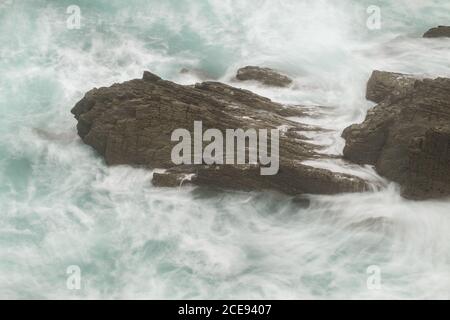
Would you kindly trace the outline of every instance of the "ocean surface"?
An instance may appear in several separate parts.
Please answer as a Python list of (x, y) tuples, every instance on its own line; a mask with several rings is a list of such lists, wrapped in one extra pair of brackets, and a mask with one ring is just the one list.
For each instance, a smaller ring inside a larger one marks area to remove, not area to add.
[[(411, 299), (450, 299), (450, 200), (415, 202), (401, 199), (398, 187), (376, 175), (373, 168), (354, 166), (341, 162), (311, 164), (357, 174), (371, 179), (378, 190), (370, 193), (332, 196), (309, 196), (309, 207), (277, 193), (216, 192), (193, 188), (157, 189), (150, 184), (152, 172), (125, 166), (107, 167), (102, 159), (78, 137), (70, 109), (90, 89), (141, 77), (143, 70), (150, 70), (166, 79), (185, 84), (201, 81), (195, 74), (179, 74), (181, 68), (200, 70), (210, 78), (249, 89), (279, 102), (328, 107), (324, 117), (298, 119), (303, 122), (317, 124), (332, 130), (328, 135), (310, 135), (325, 153), (341, 154), (344, 142), (339, 136), (347, 125), (362, 121), (372, 104), (364, 99), (367, 79), (374, 69), (450, 78), (450, 39), (421, 39), (428, 28), (449, 23), (450, 4), (448, 0), (342, 1), (308, 0), (212, 0), (208, 1), (174, 0), (168, 1), (120, 0), (0, 0), (0, 298), (137, 299), (358, 299)], [(264, 88), (253, 83), (235, 84), (232, 78), (238, 68), (247, 65), (267, 66), (285, 71), (296, 80), (297, 86), (287, 89)], [(69, 29), (67, 7), (77, 5), (81, 11), (80, 29)], [(367, 27), (369, 5), (381, 8), (381, 29)], [(70, 265), (81, 270), (79, 290), (68, 285)], [(374, 269), (379, 286), (371, 286)]]

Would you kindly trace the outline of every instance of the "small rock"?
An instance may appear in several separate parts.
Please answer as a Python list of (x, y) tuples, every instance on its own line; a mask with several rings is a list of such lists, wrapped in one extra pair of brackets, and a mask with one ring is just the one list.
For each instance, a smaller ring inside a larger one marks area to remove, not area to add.
[(450, 37), (450, 26), (438, 26), (440, 27), (433, 28), (427, 31), (423, 36), (425, 38), (433, 38), (446, 37)]
[(236, 77), (239, 81), (246, 81), (250, 80), (257, 81), (263, 84), (268, 86), (281, 87), (286, 87), (290, 86), (293, 82), (293, 80), (286, 76), (281, 74), (273, 69), (267, 68), (263, 68), (255, 66), (248, 66), (238, 70)]

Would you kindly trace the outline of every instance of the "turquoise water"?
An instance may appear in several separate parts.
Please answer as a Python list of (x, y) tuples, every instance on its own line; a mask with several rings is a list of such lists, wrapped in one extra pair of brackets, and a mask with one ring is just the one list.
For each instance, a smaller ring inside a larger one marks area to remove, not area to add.
[[(365, 82), (373, 69), (450, 77), (450, 40), (420, 40), (423, 31), (440, 24), (448, 24), (450, 5), (449, 1), (304, 1), (300, 0), (240, 1), (87, 1), (0, 0), (0, 185), (0, 298), (201, 298), (320, 298), (450, 298), (450, 201), (411, 202), (401, 198), (395, 185), (387, 184), (380, 191), (366, 194), (310, 197), (310, 206), (302, 206), (286, 196), (264, 193), (217, 193), (187, 188), (176, 190), (157, 189), (150, 186), (151, 172), (122, 166), (110, 168), (78, 138), (70, 110), (88, 89), (140, 77), (143, 70), (150, 70), (167, 79), (187, 84), (199, 81), (195, 75), (180, 75), (179, 70), (184, 67), (201, 70), (212, 78), (232, 84), (232, 76), (239, 67), (250, 64), (279, 68), (289, 73), (299, 85), (294, 89), (269, 89), (246, 83), (244, 87), (281, 102), (333, 106), (332, 116), (319, 119), (301, 119), (336, 130), (328, 137), (315, 137), (327, 152), (341, 153), (343, 143), (338, 134), (349, 124), (362, 120), (371, 104), (364, 100)], [(381, 6), (382, 29), (370, 30), (366, 27), (367, 7), (373, 4)], [(66, 269), (73, 264), (81, 268), (81, 289), (68, 290)], [(68, 5), (79, 5), (82, 17), (80, 30), (67, 29)], [(367, 267), (377, 265), (381, 272), (381, 290), (368, 290)], [(370, 168), (322, 163), (372, 177), (379, 180)]]

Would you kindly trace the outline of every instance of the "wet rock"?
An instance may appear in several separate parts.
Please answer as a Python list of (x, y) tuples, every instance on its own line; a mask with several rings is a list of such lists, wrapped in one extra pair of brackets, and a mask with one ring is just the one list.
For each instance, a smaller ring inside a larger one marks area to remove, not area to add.
[[(77, 127), (80, 138), (103, 156), (109, 165), (129, 165), (165, 169), (165, 173), (154, 173), (153, 183), (158, 186), (178, 186), (186, 182), (200, 186), (238, 190), (278, 190), (288, 194), (330, 194), (363, 191), (367, 189), (367, 183), (360, 178), (304, 165), (302, 161), (326, 157), (315, 151), (315, 146), (299, 140), (297, 132), (309, 130), (309, 126), (288, 120), (286, 117), (298, 117), (303, 115), (305, 111), (301, 106), (285, 106), (246, 90), (239, 89), (217, 82), (205, 82), (190, 86), (185, 86), (161, 79), (147, 71), (143, 78), (89, 91), (82, 100), (77, 103), (72, 111), (78, 121)], [(194, 121), (202, 121), (204, 131), (211, 128), (217, 129), (223, 133), (228, 129), (280, 129), (279, 150), (279, 174), (265, 176), (261, 175), (262, 163), (246, 164), (207, 165), (204, 160), (198, 164), (186, 165), (175, 165), (171, 158), (172, 148), (180, 142), (171, 140), (172, 132), (177, 129), (185, 129), (194, 137)]]
[(286, 87), (290, 86), (293, 82), (293, 80), (286, 76), (279, 73), (279, 72), (269, 68), (263, 68), (255, 66), (248, 66), (238, 70), (236, 78), (241, 81), (247, 81), (251, 80), (256, 81), (268, 86), (281, 87)]
[(450, 37), (450, 26), (440, 26), (436, 27), (429, 30), (422, 36), (425, 38), (433, 38), (446, 37)]
[[(389, 86), (382, 86), (385, 99), (381, 100), (382, 90), (378, 90), (377, 99), (382, 102), (369, 111), (364, 122), (350, 126), (344, 130), (343, 136), (346, 141), (344, 152), (345, 158), (356, 163), (374, 165), (379, 174), (402, 185), (402, 193), (405, 197), (415, 199), (424, 199), (444, 197), (450, 195), (450, 141), (449, 137), (450, 109), (450, 79), (443, 78), (415, 80), (412, 85), (407, 78), (394, 74), (388, 75), (384, 74), (382, 79), (390, 79)], [(390, 95), (386, 88), (391, 88), (395, 91)]]
[(153, 175), (152, 181), (153, 185), (160, 187), (179, 187), (190, 183), (192, 176), (191, 174), (183, 173), (174, 173), (176, 172), (168, 173), (156, 173), (156, 171)]
[(390, 96), (396, 97), (400, 97), (404, 95), (409, 93), (413, 89), (416, 78), (410, 75), (406, 75), (398, 73), (379, 71), (375, 70), (372, 74), (369, 80), (367, 85), (366, 98), (374, 102), (379, 103), (381, 102)]
[(411, 145), (408, 149), (410, 164), (410, 173), (409, 178), (404, 186), (404, 193), (411, 198), (420, 199), (450, 196), (450, 125), (445, 126), (432, 127), (426, 131), (424, 136), (413, 141)]

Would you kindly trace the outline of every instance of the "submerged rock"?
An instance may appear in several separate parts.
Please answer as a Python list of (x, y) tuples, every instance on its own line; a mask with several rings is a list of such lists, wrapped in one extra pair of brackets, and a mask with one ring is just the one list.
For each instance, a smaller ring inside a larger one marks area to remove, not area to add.
[(181, 74), (186, 75), (190, 75), (199, 79), (202, 81), (209, 80), (217, 78), (209, 74), (203, 70), (195, 68), (183, 68), (178, 72)]
[[(248, 91), (239, 89), (217, 82), (206, 82), (190, 86), (179, 85), (172, 82), (163, 80), (149, 72), (145, 72), (143, 79), (137, 79), (103, 88), (90, 90), (75, 106), (72, 111), (78, 121), (77, 127), (80, 137), (101, 154), (109, 165), (130, 165), (166, 169), (163, 173), (154, 173), (154, 185), (174, 187), (186, 183), (232, 189), (249, 190), (275, 189), (289, 194), (330, 194), (362, 191), (367, 189), (366, 182), (358, 177), (304, 165), (301, 161), (323, 158), (315, 149), (313, 145), (300, 141), (298, 131), (311, 130), (310, 126), (291, 121), (285, 117), (301, 116), (305, 113), (300, 106), (284, 106)], [(263, 167), (260, 163), (246, 164), (207, 165), (204, 161), (197, 164), (174, 165), (171, 158), (172, 148), (179, 143), (171, 141), (171, 135), (175, 129), (186, 129), (193, 137), (195, 133), (194, 121), (202, 121), (203, 130), (214, 128), (224, 133), (228, 129), (280, 129), (279, 148), (279, 172), (274, 175), (260, 175)]]
[(446, 37), (450, 37), (450, 26), (438, 26), (440, 27), (433, 28), (427, 31), (423, 36), (425, 38), (431, 38)]
[(255, 66), (249, 66), (242, 68), (237, 71), (236, 79), (243, 81), (247, 81), (251, 80), (256, 81), (268, 86), (281, 87), (286, 87), (290, 86), (293, 82), (293, 80), (286, 76), (279, 73), (279, 72), (269, 68), (263, 68)]
[(369, 111), (363, 123), (353, 125), (344, 130), (343, 135), (346, 141), (344, 152), (345, 158), (356, 163), (374, 165), (379, 174), (400, 184), (402, 188), (402, 193), (405, 197), (415, 199), (424, 199), (444, 197), (450, 195), (450, 79), (443, 78), (431, 79), (414, 79), (408, 76), (404, 75), (375, 72), (369, 81), (368, 90), (368, 96), (381, 103)]

